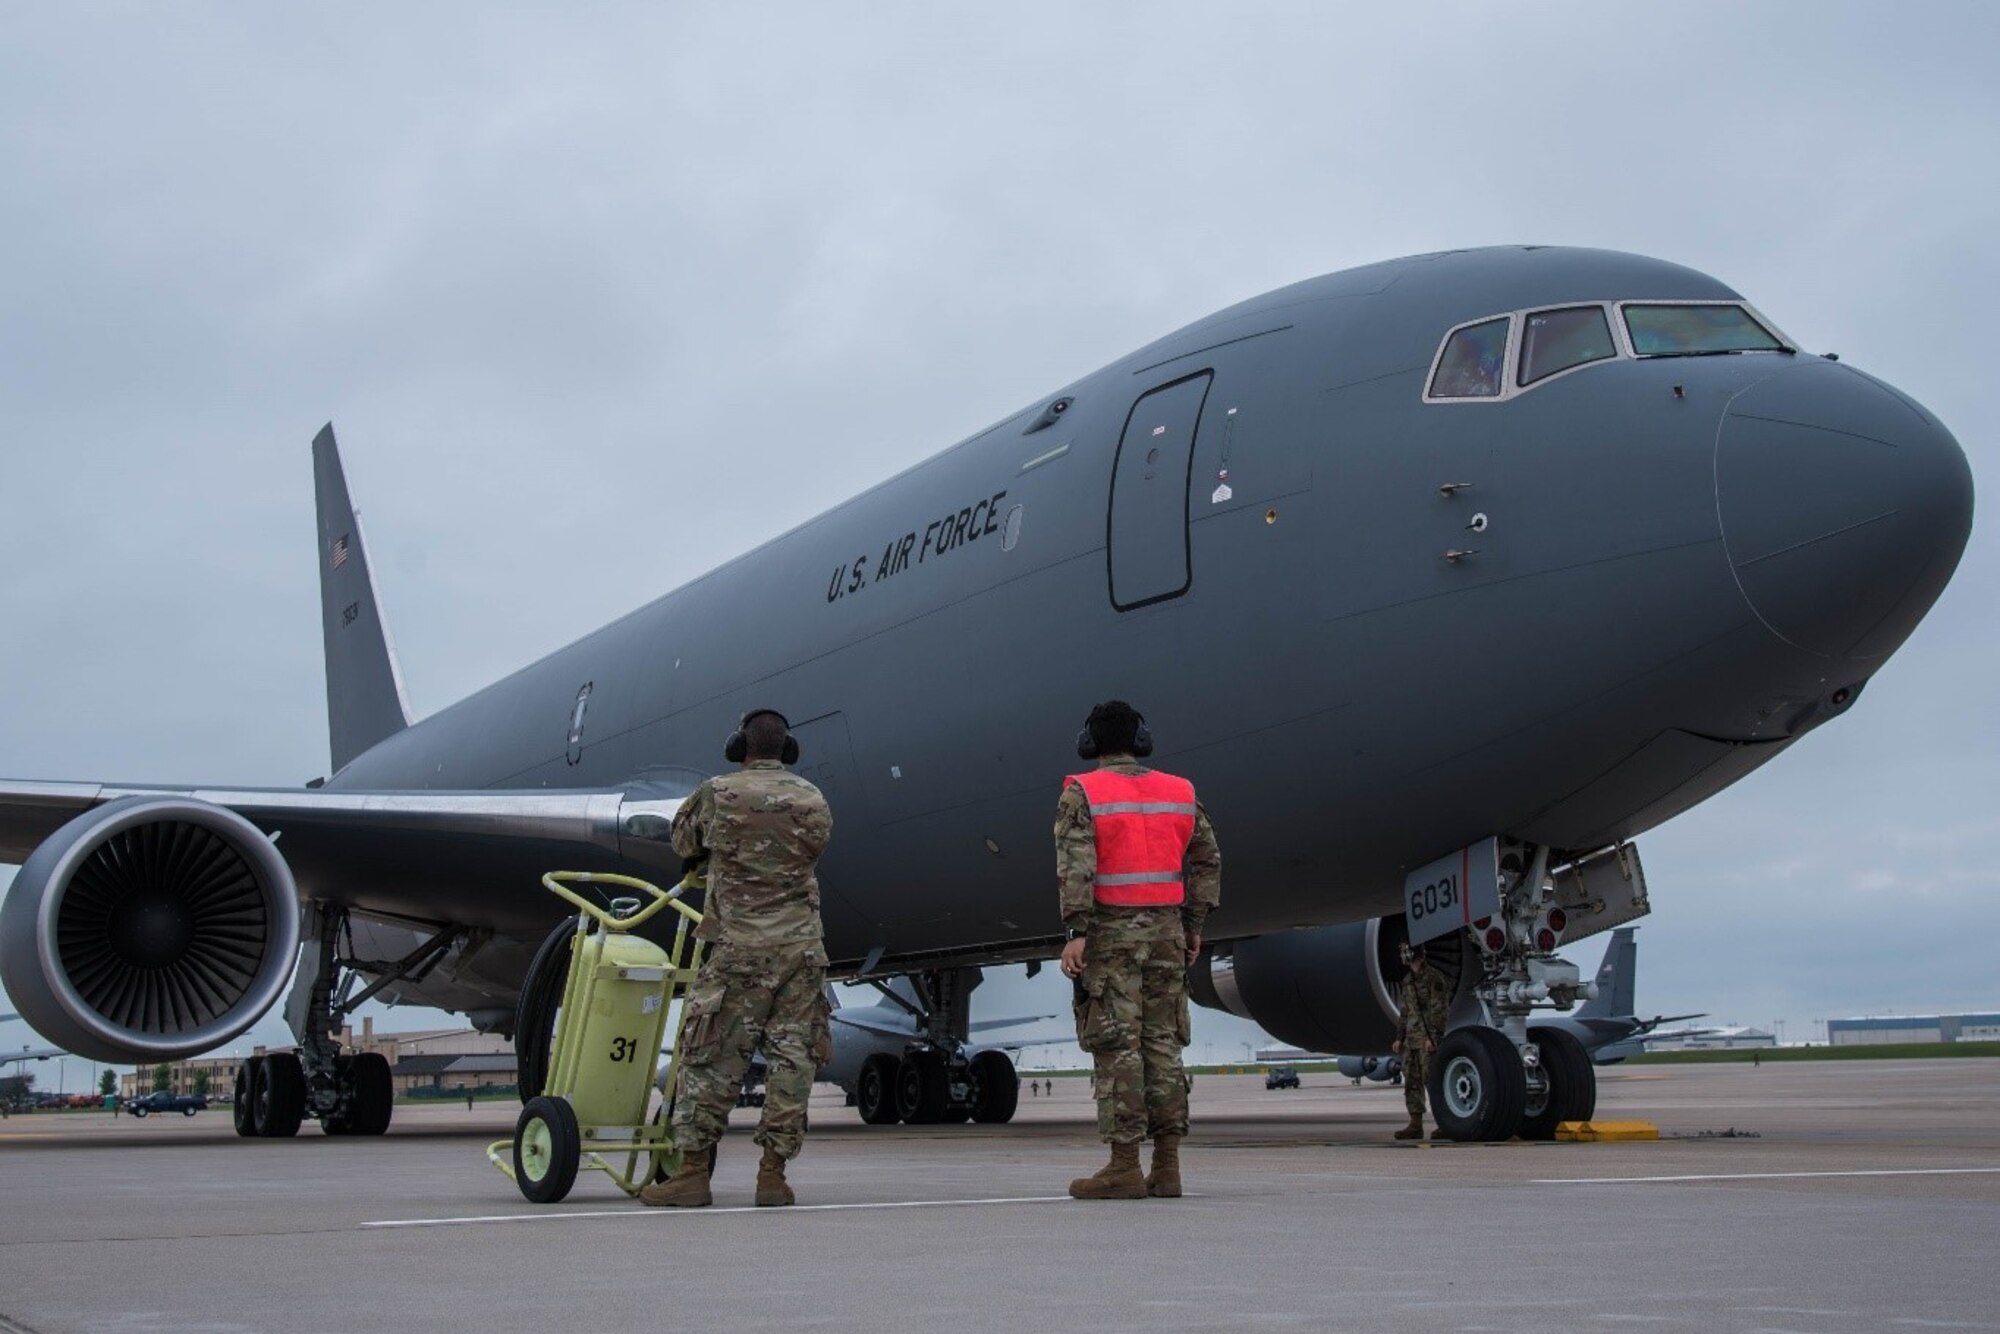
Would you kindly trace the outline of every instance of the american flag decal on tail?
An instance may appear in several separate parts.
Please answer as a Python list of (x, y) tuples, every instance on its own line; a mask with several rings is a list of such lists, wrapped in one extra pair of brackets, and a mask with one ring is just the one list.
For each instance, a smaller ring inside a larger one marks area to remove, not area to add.
[(331, 565), (332, 569), (338, 569), (346, 563), (349, 554), (348, 541), (348, 535), (344, 534), (334, 540), (331, 550)]

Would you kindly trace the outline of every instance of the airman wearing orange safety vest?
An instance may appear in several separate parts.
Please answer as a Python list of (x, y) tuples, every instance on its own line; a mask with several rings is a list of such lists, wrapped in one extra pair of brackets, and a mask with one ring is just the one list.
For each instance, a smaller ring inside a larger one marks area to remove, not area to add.
[[(1178, 1148), (1188, 1129), (1187, 1084), (1180, 1056), (1190, 1037), (1185, 971), (1199, 952), (1205, 917), (1219, 903), (1221, 863), (1214, 833), (1189, 781), (1138, 763), (1152, 752), (1152, 737), (1140, 713), (1117, 699), (1095, 707), (1078, 738), (1078, 755), (1098, 761), (1098, 768), (1065, 779), (1055, 825), (1061, 912), (1070, 937), (1061, 955), (1061, 969), (1074, 980), (1078, 1043), (1092, 1055), (1100, 1137), (1112, 1146), (1107, 1167), (1070, 1185), (1070, 1195), (1084, 1199), (1134, 1199), (1182, 1195)], [(1154, 1145), (1152, 1172), (1141, 1174), (1138, 1145), (1150, 1135)]]

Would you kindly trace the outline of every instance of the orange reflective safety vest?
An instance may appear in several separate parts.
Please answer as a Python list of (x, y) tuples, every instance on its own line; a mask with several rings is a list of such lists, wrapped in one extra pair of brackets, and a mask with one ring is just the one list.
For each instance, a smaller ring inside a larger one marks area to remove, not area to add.
[(1090, 804), (1097, 856), (1094, 896), (1097, 903), (1125, 907), (1177, 906), (1185, 900), (1184, 859), (1195, 830), (1197, 809), (1194, 788), (1187, 780), (1159, 771), (1134, 776), (1102, 768), (1067, 778), (1082, 789)]

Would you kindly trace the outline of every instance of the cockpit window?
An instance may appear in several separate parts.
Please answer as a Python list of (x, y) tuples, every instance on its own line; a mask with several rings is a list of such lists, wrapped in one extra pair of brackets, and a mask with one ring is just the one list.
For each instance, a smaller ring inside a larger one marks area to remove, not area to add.
[(1634, 353), (1640, 357), (1700, 355), (1752, 351), (1783, 351), (1786, 346), (1740, 306), (1731, 304), (1628, 304), (1623, 309)]
[(1430, 385), (1430, 396), (1434, 398), (1497, 398), (1502, 392), (1510, 319), (1503, 316), (1459, 329), (1451, 334), (1442, 352)]
[(1602, 306), (1589, 306), (1533, 312), (1526, 317), (1518, 383), (1525, 386), (1572, 367), (1617, 356)]

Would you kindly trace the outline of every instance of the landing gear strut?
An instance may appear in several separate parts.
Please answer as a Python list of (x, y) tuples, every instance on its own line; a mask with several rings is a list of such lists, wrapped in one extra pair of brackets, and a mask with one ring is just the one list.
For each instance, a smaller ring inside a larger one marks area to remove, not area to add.
[[(341, 1019), (393, 982), (426, 976), (466, 934), (463, 928), (446, 926), (398, 961), (355, 959), (346, 909), (317, 903), (307, 907), (298, 977), (287, 1005), (286, 1019), (299, 1044), (296, 1052), (280, 1051), (242, 1061), (235, 1074), (233, 1122), (239, 1136), (281, 1138), (294, 1136), (307, 1116), (318, 1120), (327, 1135), (383, 1135), (393, 1113), (393, 1082), (388, 1061), (377, 1052), (344, 1053), (335, 1035)], [(357, 991), (364, 970), (376, 979)]]
[(1590, 1119), (1597, 1103), (1594, 1068), (1581, 1042), (1563, 1029), (1528, 1022), (1533, 1010), (1546, 1007), (1565, 1011), (1597, 991), (1575, 966), (1554, 953), (1567, 934), (1573, 939), (1649, 912), (1637, 851), (1626, 845), (1575, 863), (1551, 877), (1549, 848), (1502, 842), (1498, 849), (1498, 911), (1472, 922), (1469, 932), (1481, 971), (1467, 996), (1477, 1012), (1445, 1035), (1430, 1063), (1427, 1093), (1441, 1134), (1463, 1142), (1553, 1138), (1560, 1122)]

